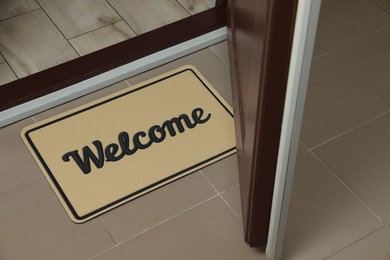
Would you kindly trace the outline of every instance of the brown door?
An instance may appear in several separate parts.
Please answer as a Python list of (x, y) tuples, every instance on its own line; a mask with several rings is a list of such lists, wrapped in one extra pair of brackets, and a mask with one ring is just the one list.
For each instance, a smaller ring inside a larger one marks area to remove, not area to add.
[(262, 247), (266, 245), (269, 225), (279, 142), (289, 66), (296, 10), (298, 0), (228, 0), (228, 34), (231, 76), (232, 80), (239, 167), (240, 187), (245, 237), (245, 241), (251, 246)]
[[(245, 240), (252, 246), (266, 246), (270, 214), (283, 109), (296, 8), (298, 0), (228, 0), (227, 11), (228, 21), (230, 64), (232, 80), (239, 165), (242, 205), (245, 235)], [(225, 23), (225, 0), (217, 0), (217, 7), (190, 17), (93, 53), (2, 86), (0, 98), (0, 112), (12, 107), (64, 88), (81, 81), (156, 52), (222, 27)]]

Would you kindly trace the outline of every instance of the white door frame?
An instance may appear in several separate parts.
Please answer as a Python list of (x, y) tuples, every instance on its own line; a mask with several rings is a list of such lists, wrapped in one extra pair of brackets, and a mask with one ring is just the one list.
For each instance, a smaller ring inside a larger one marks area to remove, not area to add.
[(321, 0), (299, 0), (298, 5), (294, 30), (294, 35), (291, 55), (284, 110), (277, 165), (269, 231), (266, 253), (270, 259), (281, 259), (289, 205), (298, 147), (299, 138), (306, 94), (309, 75), (320, 8)]

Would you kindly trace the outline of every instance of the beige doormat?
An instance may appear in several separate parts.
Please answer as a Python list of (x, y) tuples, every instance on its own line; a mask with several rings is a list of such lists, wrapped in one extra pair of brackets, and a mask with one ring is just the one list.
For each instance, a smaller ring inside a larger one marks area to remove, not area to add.
[(232, 109), (229, 105), (194, 67), (185, 66), (145, 82), (27, 127), (22, 132), (22, 138), (71, 219), (77, 223), (81, 223), (204, 167), (236, 152)]

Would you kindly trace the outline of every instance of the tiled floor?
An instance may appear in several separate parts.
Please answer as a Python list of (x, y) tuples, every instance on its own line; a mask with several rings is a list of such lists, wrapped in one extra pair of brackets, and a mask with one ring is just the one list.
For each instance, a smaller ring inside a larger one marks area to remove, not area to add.
[(390, 16), (389, 1), (351, 0), (323, 0), (312, 66), (301, 134), (301, 138), (292, 194), (283, 259), (335, 259), (352, 260), (375, 259), (381, 260), (390, 259), (389, 239), (390, 201), (390, 166), (389, 162), (390, 154), (390, 121), (389, 117), (390, 107)]
[[(287, 229), (283, 259), (311, 260), (330, 259), (357, 260), (364, 259), (387, 260), (390, 256), (390, 188), (390, 5), (388, 0), (323, 0), (320, 21), (307, 98)], [(236, 156), (230, 157), (99, 217), (85, 224), (77, 225), (71, 223), (19, 137), (19, 133), (22, 127), (137, 83), (171, 69), (186, 64), (195, 65), (230, 103), (231, 101), (227, 48), (226, 41), (193, 54), (4, 128), (0, 132), (0, 259), (119, 259), (266, 259), (263, 252), (247, 247), (242, 241), (241, 218)], [(90, 10), (90, 1), (7, 0), (0, 3), (0, 84), (22, 77), (78, 56), (83, 55), (210, 7), (212, 0), (180, 0), (148, 1), (98, 0)], [(150, 23), (140, 22), (145, 15), (151, 16)]]

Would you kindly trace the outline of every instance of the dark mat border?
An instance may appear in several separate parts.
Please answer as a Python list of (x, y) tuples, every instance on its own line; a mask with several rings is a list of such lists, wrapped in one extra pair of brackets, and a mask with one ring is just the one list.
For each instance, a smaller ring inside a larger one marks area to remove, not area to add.
[[(26, 131), (25, 136), (26, 139), (38, 158), (40, 162), (45, 169), (51, 180), (61, 195), (62, 198), (68, 207), (75, 219), (82, 221), (94, 215), (96, 217), (106, 212), (101, 212), (108, 208), (113, 207), (111, 210), (122, 205), (122, 202), (131, 198), (132, 197), (136, 197), (128, 201), (129, 202), (146, 194), (137, 197), (137, 195), (147, 190), (151, 190), (148, 193), (164, 186), (167, 184), (172, 183), (172, 180), (164, 185), (154, 188), (152, 188), (162, 183), (166, 182), (173, 178), (180, 176), (184, 177), (196, 171), (190, 171), (219, 157), (226, 155), (222, 159), (228, 156), (227, 154), (236, 149), (236, 147), (233, 147), (214, 156), (171, 175), (159, 181), (149, 185), (144, 188), (130, 194), (107, 205), (97, 209), (83, 216), (79, 216), (54, 176), (42, 156), (39, 152), (29, 135), (31, 133), (47, 126), (63, 120), (107, 103), (140, 90), (144, 89), (157, 83), (187, 71), (191, 71), (202, 84), (219, 103), (228, 113), (233, 119), (233, 114), (210, 89), (208, 85), (198, 76), (196, 72), (189, 68), (187, 68), (167, 76), (119, 95), (72, 113)], [(173, 181), (178, 180), (179, 178)]]
[(141, 58), (212, 31), (226, 26), (226, 14), (225, 9), (219, 7), (215, 7), (208, 10), (140, 35), (103, 49), (56, 66), (9, 83), (4, 85), (0, 86), (0, 112), (10, 108), (54, 92), (89, 78), (123, 65)]

